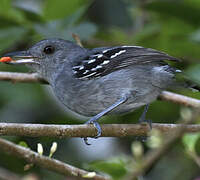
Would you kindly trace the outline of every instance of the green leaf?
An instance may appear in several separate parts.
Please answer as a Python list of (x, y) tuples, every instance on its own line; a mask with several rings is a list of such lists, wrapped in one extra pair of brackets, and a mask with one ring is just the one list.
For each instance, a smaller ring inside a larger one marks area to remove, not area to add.
[(16, 0), (11, 3), (15, 6), (14, 7), (21, 9), (19, 10), (24, 10), (24, 11), (39, 15), (41, 15), (42, 11), (42, 3), (43, 5), (42, 1), (38, 0), (34, 1), (20, 0)]
[(183, 0), (183, 3), (186, 5), (192, 6), (200, 8), (200, 1), (198, 0), (188, 0), (190, 1), (186, 0)]
[(73, 13), (79, 8), (83, 5), (87, 4), (88, 2), (88, 0), (75, 0), (71, 1), (67, 0), (57, 0), (59, 1), (51, 0), (46, 0), (44, 6), (44, 11), (43, 11), (45, 19), (50, 20), (52, 20), (65, 17), (68, 16)]
[(9, 10), (11, 7), (11, 0), (1, 0), (0, 10), (0, 14), (1, 14), (5, 12), (9, 11)]
[(150, 10), (158, 13), (161, 15), (166, 15), (167, 17), (172, 16), (183, 20), (183, 21), (196, 26), (199, 25), (200, 25), (200, 20), (199, 22), (200, 16), (200, 8), (196, 6), (193, 4), (189, 4), (177, 2), (173, 2), (161, 1), (155, 1), (151, 3), (149, 3), (144, 7), (148, 10)]
[(76, 22), (80, 19), (81, 19), (82, 15), (83, 16), (87, 9), (87, 6), (83, 6), (78, 9), (72, 14), (66, 18), (62, 19), (62, 25), (65, 26), (74, 26)]
[(26, 29), (19, 27), (8, 27), (10, 28), (0, 29), (0, 49), (2, 50), (7, 48), (14, 44), (17, 41), (23, 39), (25, 34), (27, 31)]
[(26, 148), (29, 148), (28, 144), (24, 141), (20, 141), (18, 145), (22, 146)]
[(35, 24), (35, 26), (34, 27), (36, 32), (40, 34), (43, 38), (48, 38), (57, 37), (70, 40), (73, 40), (72, 35), (72, 33), (78, 34), (78, 35), (81, 39), (82, 40), (87, 40), (96, 33), (97, 29), (95, 25), (91, 23), (87, 22), (77, 24), (77, 22), (80, 18), (84, 14), (86, 9), (85, 7), (81, 7), (74, 13), (68, 17), (63, 19), (59, 20), (50, 21), (44, 24)]
[(185, 71), (186, 76), (190, 79), (199, 84), (200, 84), (200, 64), (196, 64), (191, 66), (189, 66), (191, 67), (186, 70), (188, 71)]
[(120, 179), (127, 173), (126, 164), (128, 163), (121, 159), (111, 159), (113, 160), (103, 161), (96, 161), (92, 163), (89, 164), (89, 167), (98, 171), (100, 171), (108, 174), (112, 176), (114, 180), (115, 179)]
[(197, 134), (197, 133), (193, 134), (188, 134), (184, 135), (183, 140), (182, 138), (183, 143), (187, 149), (191, 152), (195, 152), (195, 146), (197, 141), (200, 137), (200, 133)]
[(192, 33), (191, 34), (189, 38), (193, 41), (196, 42), (198, 42), (199, 44), (200, 40), (200, 29), (198, 29), (198, 30)]
[(67, 29), (66, 34), (67, 36), (68, 34), (68, 40), (70, 35), (71, 37), (72, 33), (73, 33), (77, 34), (80, 38), (82, 40), (87, 40), (95, 34), (97, 30), (96, 26), (94, 24), (87, 22), (80, 24), (77, 26)]
[[(34, 27), (36, 32), (40, 34), (43, 38), (48, 38), (57, 37), (70, 40), (73, 40), (72, 36), (72, 32), (73, 33), (77, 34), (80, 38), (82, 40), (87, 40), (91, 37), (97, 32), (97, 28), (94, 24), (87, 22), (82, 23), (77, 25), (74, 25), (76, 20), (78, 19), (78, 16), (75, 16), (72, 22), (72, 20), (68, 21), (69, 18), (63, 20), (51, 21), (45, 24), (36, 24)], [(66, 23), (69, 22), (69, 24)]]
[(21, 24), (25, 22), (26, 21), (24, 16), (22, 12), (19, 10), (13, 7), (11, 3), (11, 0), (2, 0), (0, 6), (0, 18), (5, 19), (5, 21), (11, 21), (15, 22), (19, 24), (21, 23)]
[(169, 16), (165, 17), (161, 16), (163, 17), (159, 17), (159, 21), (156, 17), (156, 23), (150, 23), (147, 25), (145, 25), (144, 29), (139, 32), (135, 37), (135, 41), (140, 45), (147, 47), (149, 47), (163, 51), (170, 54), (171, 55), (179, 57), (183, 57), (186, 59), (199, 58), (199, 44), (195, 43), (188, 38), (190, 37), (192, 32), (194, 32), (195, 28), (189, 24), (186, 23), (181, 20), (174, 17)]
[(44, 25), (39, 24), (35, 25), (35, 29), (37, 33), (38, 33), (44, 38), (48, 38), (57, 37), (65, 39), (72, 40), (72, 33), (73, 33), (77, 34), (80, 38), (82, 40), (87, 40), (95, 34), (97, 30), (96, 26), (90, 23), (83, 23), (79, 25), (72, 27), (63, 27), (60, 21), (53, 21), (55, 22), (51, 22)]

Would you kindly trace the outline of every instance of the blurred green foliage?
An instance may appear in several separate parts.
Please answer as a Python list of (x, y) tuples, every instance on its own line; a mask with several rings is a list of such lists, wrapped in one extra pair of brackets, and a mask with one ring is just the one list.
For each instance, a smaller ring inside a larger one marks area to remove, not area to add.
[[(35, 42), (44, 38), (57, 37), (72, 40), (72, 33), (78, 34), (84, 45), (89, 48), (100, 46), (106, 46), (126, 44), (127, 45), (138, 45), (153, 48), (164, 51), (183, 60), (182, 63), (174, 65), (185, 70), (187, 76), (200, 84), (200, 67), (199, 63), (200, 51), (200, 0), (179, 0), (175, 1), (169, 0), (155, 0), (151, 1), (145, 0), (60, 0), (0, 0), (0, 55), (6, 52), (16, 50), (23, 50)], [(73, 117), (65, 113), (59, 105), (55, 103), (52, 96), (46, 88), (38, 84), (14, 84), (7, 82), (0, 82), (0, 122), (33, 123), (71, 124), (82, 123), (79, 119)], [(54, 157), (81, 167), (85, 164), (88, 169), (107, 173), (115, 179), (121, 179), (132, 167), (127, 166), (132, 158), (131, 149), (131, 144), (134, 138), (124, 138), (117, 141), (117, 148), (120, 153), (113, 160), (111, 152), (109, 159), (99, 159), (99, 155), (97, 154), (94, 162), (89, 163), (90, 159), (80, 155), (81, 150), (78, 146), (74, 146), (67, 140), (56, 140), (58, 143), (58, 149)], [(175, 179), (179, 178), (185, 180), (200, 176), (198, 168), (187, 152), (188, 148), (199, 154), (199, 133), (195, 136), (190, 136), (186, 135), (183, 139), (183, 145), (181, 141), (174, 147), (173, 151), (169, 151), (161, 161), (145, 175), (145, 179), (161, 179), (161, 174), (163, 179)], [(25, 162), (4, 153), (0, 153), (0, 166), (8, 169), (18, 174), (24, 175), (32, 172), (42, 179), (62, 179), (63, 177), (54, 173), (35, 167), (31, 168), (27, 173), (22, 170)], [(175, 123), (179, 118), (179, 112), (180, 106), (166, 102), (157, 101), (152, 104), (147, 116), (155, 122)], [(31, 149), (36, 150), (37, 142), (42, 142), (44, 148), (48, 150), (55, 139), (51, 138), (41, 138), (9, 137), (9, 139), (17, 143), (25, 141)], [(140, 109), (135, 112), (122, 116), (104, 117), (100, 122), (107, 123), (136, 123), (143, 109)], [(0, 64), (0, 70), (5, 71), (16, 71), (25, 72), (29, 71), (25, 67), (11, 66)], [(200, 94), (192, 92), (189, 90), (180, 91), (177, 92), (200, 99)], [(144, 144), (145, 151), (148, 151), (148, 147)], [(183, 173), (182, 169), (190, 169)], [(97, 141), (91, 146), (96, 146)], [(122, 159), (121, 154), (126, 154)]]
[(117, 158), (119, 159), (114, 158), (116, 159), (112, 159), (101, 161), (95, 161), (89, 164), (89, 168), (94, 169), (97, 171), (99, 171), (109, 174), (112, 178), (117, 180), (123, 178), (123, 176), (125, 176), (128, 170), (128, 168), (126, 167), (128, 163), (128, 159), (123, 158), (125, 159), (119, 158), (121, 159)]

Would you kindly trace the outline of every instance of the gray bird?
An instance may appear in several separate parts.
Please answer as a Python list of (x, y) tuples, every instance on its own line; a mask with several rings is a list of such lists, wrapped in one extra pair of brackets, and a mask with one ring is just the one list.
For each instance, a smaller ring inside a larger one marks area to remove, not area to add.
[[(13, 59), (8, 63), (13, 64), (25, 64), (36, 71), (41, 77), (48, 81), (58, 99), (68, 108), (72, 111), (87, 117), (92, 117), (85, 123), (92, 124), (97, 128), (97, 137), (101, 136), (101, 128), (97, 121), (98, 119), (107, 114), (125, 113), (130, 112), (146, 104), (144, 112), (139, 120), (141, 122), (146, 121), (145, 116), (148, 108), (148, 104), (155, 100), (160, 95), (162, 91), (174, 85), (174, 78), (176, 73), (181, 71), (168, 65), (164, 60), (173, 61), (179, 61), (178, 59), (156, 50), (137, 46), (127, 46), (105, 47), (90, 49), (83, 48), (72, 42), (60, 39), (46, 39), (37, 43), (26, 51), (15, 52), (5, 55), (10, 57)], [(86, 144), (88, 144), (86, 137), (85, 139)]]

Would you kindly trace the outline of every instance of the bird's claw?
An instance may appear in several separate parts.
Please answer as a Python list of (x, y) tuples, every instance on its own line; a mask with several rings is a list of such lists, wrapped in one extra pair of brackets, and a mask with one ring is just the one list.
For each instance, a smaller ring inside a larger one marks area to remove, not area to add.
[[(100, 126), (98, 122), (95, 120), (90, 120), (85, 123), (86, 124), (93, 124), (94, 126), (97, 130), (97, 134), (94, 138), (96, 139), (101, 136), (102, 131)], [(90, 145), (92, 144), (88, 143), (88, 137), (86, 137), (85, 136), (84, 141), (86, 145)]]
[[(139, 122), (140, 124), (144, 124), (147, 125), (145, 124), (149, 125), (150, 131), (152, 128), (152, 121), (149, 119), (143, 119), (141, 120), (140, 118)], [(139, 136), (141, 137), (137, 137), (137, 140), (144, 142), (146, 142), (148, 138), (148, 136)]]
[(148, 138), (148, 136), (138, 136), (137, 135), (136, 140), (142, 142), (146, 142)]
[(152, 120), (148, 119), (143, 119), (145, 120), (140, 121), (140, 124), (148, 124), (151, 131), (152, 127)]
[(83, 138), (85, 144), (87, 145), (91, 145), (88, 141), (88, 137), (84, 137), (86, 138)]
[[(150, 131), (152, 128), (152, 121), (148, 119), (149, 120), (145, 119), (140, 119), (139, 122), (141, 124), (147, 125), (145, 124), (149, 125)], [(148, 136), (140, 136), (135, 138), (138, 140), (144, 142), (146, 142), (148, 138)]]

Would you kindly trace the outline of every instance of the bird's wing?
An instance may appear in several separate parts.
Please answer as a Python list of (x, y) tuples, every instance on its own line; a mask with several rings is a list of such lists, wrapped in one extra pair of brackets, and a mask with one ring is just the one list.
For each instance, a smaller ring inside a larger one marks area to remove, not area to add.
[(104, 76), (114, 71), (121, 69), (125, 67), (141, 64), (153, 63), (154, 62), (163, 63), (165, 59), (166, 60), (173, 61), (178, 61), (180, 60), (176, 58), (168, 55), (164, 53), (153, 49), (141, 47), (139, 46), (117, 46), (119, 47), (103, 48), (98, 48), (91, 50), (89, 56), (88, 56), (81, 60), (78, 64), (74, 65), (73, 69), (75, 77), (81, 79), (89, 79)]

